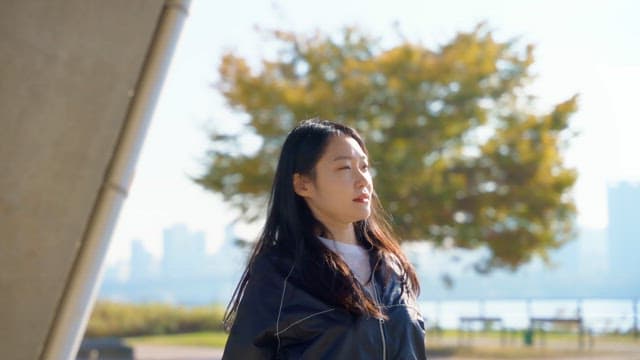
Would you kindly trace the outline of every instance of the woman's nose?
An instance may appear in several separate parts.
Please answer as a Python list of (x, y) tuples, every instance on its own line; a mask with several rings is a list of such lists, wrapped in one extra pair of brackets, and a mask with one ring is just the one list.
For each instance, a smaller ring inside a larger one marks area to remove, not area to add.
[(360, 171), (362, 170), (357, 170), (357, 174), (356, 185), (359, 189), (360, 188), (368, 186), (370, 181), (368, 176), (367, 176), (366, 172)]

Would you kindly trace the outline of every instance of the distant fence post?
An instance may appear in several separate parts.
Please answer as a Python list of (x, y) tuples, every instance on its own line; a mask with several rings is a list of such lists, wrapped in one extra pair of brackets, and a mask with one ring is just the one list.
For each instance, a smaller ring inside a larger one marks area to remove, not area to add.
[(436, 326), (438, 330), (437, 330), (440, 337), (441, 339), (443, 334), (441, 323), (441, 300), (438, 300), (436, 303)]
[(582, 349), (584, 348), (584, 321), (582, 315), (582, 303), (581, 299), (577, 299), (577, 311), (576, 317), (578, 320), (578, 336), (579, 348)]
[(638, 320), (638, 298), (635, 298), (633, 302), (633, 328), (634, 338), (636, 341), (639, 337)]

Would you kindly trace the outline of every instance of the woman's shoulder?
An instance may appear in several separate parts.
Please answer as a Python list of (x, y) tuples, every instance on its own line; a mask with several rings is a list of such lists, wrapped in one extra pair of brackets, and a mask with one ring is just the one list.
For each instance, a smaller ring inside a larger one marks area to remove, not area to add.
[(270, 275), (277, 277), (282, 277), (287, 275), (287, 270), (292, 266), (292, 261), (288, 259), (276, 249), (272, 247), (266, 247), (257, 254), (255, 256), (250, 267), (251, 274), (258, 277)]

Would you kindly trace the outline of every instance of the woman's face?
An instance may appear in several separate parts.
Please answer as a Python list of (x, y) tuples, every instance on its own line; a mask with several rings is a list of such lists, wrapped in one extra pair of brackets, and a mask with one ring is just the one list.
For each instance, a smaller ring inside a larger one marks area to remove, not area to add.
[(297, 194), (304, 198), (316, 218), (326, 226), (345, 225), (368, 218), (371, 213), (370, 201), (373, 190), (372, 180), (368, 165), (368, 159), (356, 140), (348, 136), (331, 136), (324, 152), (315, 167), (315, 180), (296, 174), (294, 178), (294, 188)]

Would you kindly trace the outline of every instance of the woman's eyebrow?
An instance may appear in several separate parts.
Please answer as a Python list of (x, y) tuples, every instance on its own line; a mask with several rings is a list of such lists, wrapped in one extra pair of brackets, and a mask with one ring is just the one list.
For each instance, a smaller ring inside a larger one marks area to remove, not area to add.
[[(353, 156), (341, 155), (334, 158), (333, 161), (343, 160), (348, 159), (346, 160), (350, 160), (354, 158)], [(364, 155), (360, 157), (362, 160), (367, 161), (367, 156), (364, 156)]]

